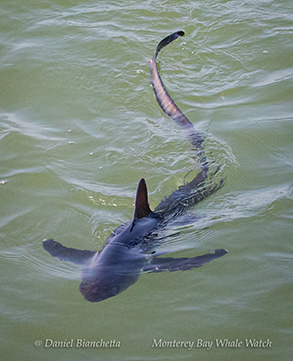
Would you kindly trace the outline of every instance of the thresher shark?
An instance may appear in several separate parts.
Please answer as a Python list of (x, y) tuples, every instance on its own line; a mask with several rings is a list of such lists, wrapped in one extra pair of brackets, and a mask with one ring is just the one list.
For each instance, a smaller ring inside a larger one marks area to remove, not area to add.
[(57, 257), (61, 260), (73, 262), (82, 266), (81, 276), (82, 280), (79, 289), (86, 300), (93, 302), (98, 302), (117, 295), (136, 282), (142, 273), (187, 270), (200, 267), (209, 262), (226, 254), (226, 250), (217, 248), (214, 252), (190, 258), (159, 257), (154, 247), (157, 242), (152, 242), (157, 232), (168, 224), (181, 216), (187, 208), (199, 202), (219, 189), (223, 184), (223, 178), (218, 184), (206, 182), (209, 171), (209, 167), (203, 147), (204, 140), (201, 133), (195, 129), (193, 125), (177, 106), (165, 88), (158, 71), (156, 61), (159, 52), (171, 42), (184, 35), (184, 31), (178, 31), (164, 38), (157, 46), (152, 60), (150, 60), (150, 79), (153, 90), (158, 103), (166, 115), (170, 116), (186, 133), (197, 156), (200, 164), (198, 174), (188, 183), (184, 184), (167, 197), (164, 197), (154, 211), (150, 209), (148, 201), (148, 194), (145, 180), (142, 178), (139, 182), (136, 195), (134, 216), (132, 220), (118, 227), (105, 242), (104, 247), (98, 252), (68, 248), (51, 239), (43, 241), (43, 246), (53, 257)]

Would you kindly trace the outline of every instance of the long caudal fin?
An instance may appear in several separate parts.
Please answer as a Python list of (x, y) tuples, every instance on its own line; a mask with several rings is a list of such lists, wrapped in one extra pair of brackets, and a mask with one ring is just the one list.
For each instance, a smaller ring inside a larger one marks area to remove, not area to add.
[[(202, 146), (203, 140), (200, 133), (194, 129), (193, 124), (189, 120), (183, 113), (175, 103), (169, 94), (164, 85), (161, 78), (157, 68), (156, 60), (158, 55), (161, 50), (169, 44), (185, 34), (183, 31), (178, 31), (166, 37), (158, 44), (154, 53), (153, 59), (149, 61), (150, 67), (150, 79), (154, 94), (159, 105), (165, 114), (171, 117), (179, 126), (187, 131), (191, 142), (194, 147), (202, 154)], [(207, 172), (207, 168), (205, 158), (201, 155), (201, 165)]]
[(164, 197), (160, 204), (156, 207), (155, 212), (163, 212), (166, 214), (172, 214), (175, 209), (185, 208), (183, 207), (197, 203), (208, 196), (213, 193), (222, 186), (223, 182), (222, 179), (219, 184), (207, 183), (207, 175), (209, 168), (208, 163), (203, 148), (203, 138), (201, 133), (195, 129), (193, 125), (175, 103), (169, 94), (164, 85), (158, 71), (156, 61), (159, 52), (166, 46), (185, 34), (183, 31), (178, 31), (163, 39), (157, 46), (152, 60), (150, 60), (150, 79), (157, 102), (165, 114), (171, 117), (181, 128), (186, 130), (190, 141), (199, 158), (201, 171), (197, 175), (192, 181), (181, 186), (168, 197)]
[(178, 31), (163, 39), (157, 46), (154, 55), (153, 60), (150, 60), (150, 78), (154, 93), (158, 103), (166, 115), (170, 116), (177, 124), (186, 129), (193, 128), (193, 125), (177, 106), (165, 88), (157, 69), (156, 59), (160, 51), (166, 46), (177, 39), (185, 34), (183, 31)]

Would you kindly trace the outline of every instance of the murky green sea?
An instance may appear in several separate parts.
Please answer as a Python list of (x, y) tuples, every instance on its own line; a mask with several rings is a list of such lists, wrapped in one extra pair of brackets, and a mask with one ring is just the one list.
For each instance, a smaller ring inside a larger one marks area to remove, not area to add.
[[(292, 0), (226, 1), (222, 0), (198, 1), (84, 1), (68, 0), (14, 1), (2, 0), (0, 4), (0, 202), (1, 356), (2, 360), (255, 360), (289, 360), (292, 356), (292, 274), (293, 84), (293, 22)], [(119, 295), (99, 303), (86, 302), (79, 292), (80, 266), (54, 259), (42, 247), (42, 239), (53, 238), (68, 247), (95, 250), (100, 248), (113, 229), (132, 217), (135, 192), (139, 179), (145, 177), (148, 187), (151, 208), (155, 208), (163, 196), (175, 189), (193, 164), (192, 153), (184, 133), (160, 111), (149, 84), (149, 61), (158, 42), (167, 35), (182, 28), (187, 35), (164, 50), (159, 58), (159, 69), (166, 86), (178, 105), (199, 130), (207, 134), (206, 151), (214, 149), (214, 158), (223, 158), (227, 179), (224, 187), (189, 211), (190, 222), (165, 231), (178, 234), (166, 240), (162, 247), (174, 257), (192, 257), (219, 248), (228, 249), (228, 255), (192, 271), (142, 275), (138, 282)], [(52, 341), (69, 341), (69, 347), (53, 347)], [(100, 347), (86, 347), (88, 341), (96, 341)], [(228, 344), (215, 344), (226, 339)]]

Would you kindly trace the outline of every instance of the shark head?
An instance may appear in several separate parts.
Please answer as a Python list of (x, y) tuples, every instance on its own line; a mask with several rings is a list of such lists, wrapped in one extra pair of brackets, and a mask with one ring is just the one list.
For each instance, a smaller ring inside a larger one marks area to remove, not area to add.
[(136, 270), (132, 273), (128, 272), (120, 273), (114, 268), (106, 267), (101, 267), (94, 277), (91, 276), (91, 273), (87, 274), (87, 271), (82, 273), (82, 281), (79, 286), (79, 291), (83, 296), (85, 300), (92, 302), (99, 302), (115, 296), (125, 290), (137, 281), (141, 273), (140, 271), (141, 267), (139, 263)]
[(86, 300), (93, 302), (98, 302), (114, 296), (120, 293), (137, 281), (147, 261), (145, 254), (142, 253), (139, 247), (140, 242), (155, 229), (160, 219), (158, 215), (152, 212), (149, 206), (147, 190), (145, 180), (141, 179), (138, 185), (136, 196), (134, 217), (132, 221), (121, 231), (114, 233), (109, 237), (109, 241), (99, 254), (98, 252), (82, 270), (82, 281), (79, 287), (79, 290)]

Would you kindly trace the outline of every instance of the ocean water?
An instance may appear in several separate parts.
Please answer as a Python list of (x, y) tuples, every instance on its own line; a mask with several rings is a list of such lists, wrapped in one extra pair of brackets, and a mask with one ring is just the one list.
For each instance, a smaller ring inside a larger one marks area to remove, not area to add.
[[(292, 5), (290, 1), (113, 1), (27, 1), (22, 3), (3, 0), (0, 5), (1, 34), (0, 41), (0, 182), (1, 359), (6, 360), (204, 360), (289, 360), (292, 354), (292, 266), (293, 92)], [(80, 267), (51, 257), (42, 247), (42, 239), (52, 238), (71, 248), (99, 250), (113, 229), (133, 217), (133, 205), (138, 180), (144, 176), (148, 185), (150, 205), (153, 210), (163, 197), (180, 185), (184, 177), (194, 165), (193, 155), (183, 131), (160, 111), (149, 84), (149, 61), (157, 44), (162, 38), (177, 30), (184, 30), (186, 35), (160, 53), (158, 64), (163, 81), (177, 104), (199, 130), (206, 134), (205, 150), (222, 163), (226, 178), (225, 187), (187, 212), (190, 222), (176, 225), (164, 231), (177, 234), (167, 239), (160, 247), (175, 257), (192, 257), (219, 248), (228, 249), (228, 255), (192, 271), (142, 275), (138, 282), (116, 297), (94, 304), (85, 301), (79, 293)], [(87, 347), (92, 340), (100, 347)]]

